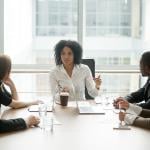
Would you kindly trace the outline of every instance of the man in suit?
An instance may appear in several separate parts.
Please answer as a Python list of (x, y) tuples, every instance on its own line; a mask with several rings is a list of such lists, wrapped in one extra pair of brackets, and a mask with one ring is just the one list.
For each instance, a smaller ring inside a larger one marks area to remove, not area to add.
[[(115, 100), (114, 103), (114, 107), (118, 108), (119, 101), (126, 100), (130, 103), (138, 103), (140, 104), (136, 104), (138, 105), (145, 109), (150, 109), (150, 51), (146, 51), (148, 52), (144, 52), (141, 57), (140, 62), (140, 71), (143, 77), (148, 77), (147, 81), (143, 87), (136, 91), (128, 95), (124, 98), (120, 97)], [(143, 103), (139, 103), (141, 102), (143, 102)]]

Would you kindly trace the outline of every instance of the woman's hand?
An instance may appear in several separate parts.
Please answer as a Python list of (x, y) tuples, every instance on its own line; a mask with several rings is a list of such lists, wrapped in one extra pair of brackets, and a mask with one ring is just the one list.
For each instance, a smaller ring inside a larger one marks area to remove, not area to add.
[(100, 89), (100, 84), (101, 86), (102, 81), (100, 77), (100, 75), (96, 78), (94, 78), (95, 83), (95, 87), (98, 89)]
[(19, 99), (17, 91), (14, 83), (10, 77), (8, 77), (8, 78), (4, 80), (4, 82), (8, 87), (9, 85), (9, 87), (11, 91), (12, 97), (14, 100), (18, 100)]
[(14, 83), (10, 77), (8, 77), (4, 82), (5, 84), (11, 88), (15, 87)]

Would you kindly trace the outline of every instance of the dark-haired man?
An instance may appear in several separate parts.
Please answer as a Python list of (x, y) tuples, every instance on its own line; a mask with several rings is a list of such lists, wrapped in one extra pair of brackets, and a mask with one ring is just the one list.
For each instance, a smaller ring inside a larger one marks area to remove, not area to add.
[[(118, 105), (117, 106), (118, 102), (122, 100), (126, 100), (130, 103), (139, 103), (139, 104), (138, 105), (145, 109), (150, 109), (150, 51), (146, 51), (148, 52), (144, 52), (141, 57), (140, 62), (140, 71), (143, 77), (148, 77), (148, 79), (144, 86), (138, 90), (128, 95), (124, 98), (120, 98), (120, 97), (115, 100), (114, 103), (114, 105), (117, 109)], [(139, 102), (144, 102), (142, 103)]]

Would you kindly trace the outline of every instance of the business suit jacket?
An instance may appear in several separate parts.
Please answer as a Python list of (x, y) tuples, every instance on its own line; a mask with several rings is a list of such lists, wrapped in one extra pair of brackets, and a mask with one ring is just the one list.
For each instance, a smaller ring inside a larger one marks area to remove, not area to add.
[[(149, 77), (145, 85), (137, 91), (132, 93), (131, 94), (126, 96), (125, 98), (128, 102), (133, 103), (139, 103), (141, 104), (137, 104), (140, 106), (145, 109), (150, 109), (150, 77)], [(140, 102), (144, 101), (144, 103), (140, 103)]]
[[(7, 120), (0, 119), (0, 133), (5, 132), (7, 132), (19, 130), (27, 128), (26, 124), (24, 120), (25, 119), (19, 118), (15, 119), (11, 119)], [(1, 104), (7, 106), (12, 102), (12, 97), (10, 93), (6, 90), (3, 83), (2, 82), (1, 80), (0, 83), (0, 106)]]
[(25, 122), (22, 118), (18, 118), (16, 119), (12, 119), (6, 120), (0, 119), (0, 133), (2, 133), (7, 132), (20, 130), (28, 128), (27, 127)]

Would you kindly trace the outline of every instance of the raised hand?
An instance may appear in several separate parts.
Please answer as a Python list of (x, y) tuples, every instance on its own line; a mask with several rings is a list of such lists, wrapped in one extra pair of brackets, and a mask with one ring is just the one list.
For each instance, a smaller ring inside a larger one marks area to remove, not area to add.
[(100, 74), (97, 78), (94, 78), (96, 88), (99, 89), (102, 82), (102, 79), (100, 78)]

